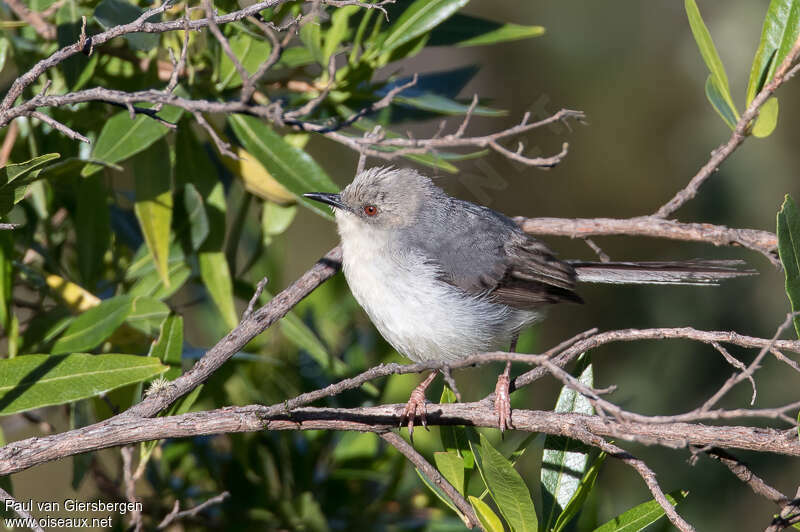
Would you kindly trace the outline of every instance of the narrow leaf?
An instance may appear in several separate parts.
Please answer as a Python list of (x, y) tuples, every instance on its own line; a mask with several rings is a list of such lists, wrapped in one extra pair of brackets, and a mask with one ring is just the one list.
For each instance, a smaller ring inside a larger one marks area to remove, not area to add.
[(147, 246), (159, 274), (165, 285), (169, 287), (168, 266), (168, 259), (170, 243), (170, 231), (173, 209), (172, 182), (169, 147), (165, 141), (160, 141), (151, 148), (139, 154), (131, 160), (135, 184), (136, 199), (134, 209)]
[[(786, 195), (782, 207), (777, 216), (777, 231), (779, 256), (785, 273), (785, 287), (793, 312), (800, 312), (800, 212), (796, 204), (790, 196)], [(794, 316), (794, 325), (799, 338), (800, 336), (800, 316)]]
[(432, 30), (428, 46), (457, 46), (461, 47), (492, 44), (541, 36), (545, 33), (545, 28), (541, 26), (497, 22), (459, 13), (457, 13)]
[(161, 324), (171, 311), (165, 303), (155, 298), (139, 296), (134, 298), (132, 304), (131, 311), (126, 320), (126, 323), (149, 337), (153, 337), (159, 331)]
[(463, 458), (453, 452), (434, 452), (434, 460), (439, 471), (463, 496), (464, 493), (464, 472), (465, 470)]
[(761, 38), (752, 65), (747, 88), (746, 102), (748, 106), (766, 83), (770, 81), (776, 68), (786, 56), (800, 33), (800, 0), (772, 0), (769, 5), (762, 28)]
[(106, 202), (107, 192), (104, 184), (99, 175), (87, 178), (81, 179), (78, 186), (77, 205), (75, 220), (77, 234), (81, 236), (77, 239), (78, 265), (83, 285), (92, 290), (102, 270), (104, 256), (110, 245), (111, 239), (110, 213)]
[(166, 318), (161, 325), (158, 339), (153, 344), (149, 352), (149, 356), (155, 357), (167, 364), (180, 366), (182, 358), (183, 344), (183, 319), (181, 316), (171, 315)]
[[(270, 43), (264, 40), (256, 39), (245, 33), (238, 33), (229, 39), (230, 46), (235, 56), (239, 59), (240, 63), (250, 75), (254, 74), (263, 61), (270, 55), (271, 49)], [(238, 87), (242, 85), (242, 80), (231, 59), (224, 53), (220, 53), (219, 80), (215, 87), (217, 91)]]
[(59, 354), (86, 351), (92, 349), (108, 338), (126, 319), (132, 310), (133, 298), (129, 296), (118, 296), (104, 301), (99, 305), (86, 311), (74, 320), (61, 337), (57, 340), (52, 349), (52, 354)]
[(530, 493), (524, 481), (508, 460), (501, 455), (481, 433), (479, 451), (479, 468), (491, 495), (502, 515), (514, 532), (538, 531), (538, 519)]
[(775, 97), (770, 97), (762, 106), (759, 111), (759, 114), (752, 129), (752, 134), (758, 138), (764, 138), (769, 136), (775, 129), (777, 125), (779, 108), (778, 99)]
[[(637, 532), (643, 530), (650, 525), (658, 520), (665, 515), (664, 510), (655, 499), (636, 506), (626, 511), (595, 529), (594, 532)], [(665, 495), (672, 506), (675, 506), (684, 500), (688, 494), (688, 491), (681, 490), (677, 490)]]
[[(144, 10), (128, 2), (121, 0), (104, 0), (95, 8), (94, 17), (103, 28), (107, 29), (111, 27), (126, 24), (133, 21), (143, 14)], [(133, 49), (145, 51), (149, 50), (157, 46), (160, 38), (159, 34), (138, 32), (125, 35), (124, 37)], [(148, 19), (148, 22), (157, 22), (160, 18), (159, 14)]]
[(488, 532), (504, 532), (504, 528), (500, 519), (492, 509), (487, 504), (477, 497), (469, 496), (468, 499), (484, 529)]
[(289, 144), (266, 123), (253, 117), (235, 114), (227, 117), (237, 137), (245, 147), (277, 181), (298, 197), (299, 202), (326, 217), (331, 218), (330, 210), (312, 201), (302, 198), (302, 194), (309, 192), (335, 192), (339, 189), (321, 167), (304, 151)]
[(380, 52), (385, 53), (391, 51), (419, 36), (426, 33), (443, 22), (461, 8), (467, 4), (469, 0), (415, 0), (395, 22), (390, 25), (380, 46)]
[(738, 118), (738, 113), (727, 100), (720, 90), (719, 83), (714, 75), (710, 73), (705, 85), (705, 91), (707, 98), (719, 115), (732, 130), (735, 129)]
[(235, 328), (239, 320), (235, 309), (233, 293), (233, 285), (230, 270), (224, 252), (220, 251), (201, 251), (198, 255), (198, 263), (202, 280), (210, 296), (221, 315), (226, 326), (230, 329)]
[(25, 355), (10, 359), (0, 359), (0, 415), (6, 415), (51, 405), (61, 404), (99, 395), (119, 387), (149, 379), (165, 371), (167, 367), (155, 358), (121, 354), (92, 355), (83, 353), (65, 355)]
[[(152, 118), (142, 115), (137, 115), (132, 121), (127, 111), (121, 111), (106, 121), (93, 147), (91, 158), (110, 164), (122, 161), (144, 150), (161, 138), (170, 130), (166, 127)], [(158, 115), (168, 122), (175, 123), (180, 117), (183, 111), (179, 108), (169, 106), (165, 106)], [(100, 170), (102, 166), (89, 162), (80, 173), (85, 177), (91, 175)]]
[[(541, 471), (541, 480), (544, 505), (542, 512), (542, 522), (545, 530), (550, 530), (562, 512), (579, 488), (580, 482), (588, 466), (589, 456), (584, 446), (569, 438), (550, 436), (545, 439)], [(590, 401), (568, 386), (563, 386), (559, 396), (554, 411), (561, 413), (579, 413), (591, 415), (595, 412)], [(588, 386), (593, 386), (593, 369), (588, 355), (584, 353), (580, 358), (574, 372), (580, 382)]]
[(605, 453), (601, 453), (582, 478), (578, 487), (573, 496), (564, 508), (563, 512), (559, 515), (552, 532), (559, 532), (565, 529), (569, 523), (580, 511), (594, 486), (599, 471), (607, 456)]

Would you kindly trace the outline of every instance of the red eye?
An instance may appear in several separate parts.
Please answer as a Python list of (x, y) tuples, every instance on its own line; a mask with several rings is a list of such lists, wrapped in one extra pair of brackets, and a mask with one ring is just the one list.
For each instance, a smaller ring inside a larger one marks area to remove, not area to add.
[(363, 208), (364, 212), (367, 216), (374, 216), (378, 213), (378, 209), (375, 206), (371, 205), (367, 205)]

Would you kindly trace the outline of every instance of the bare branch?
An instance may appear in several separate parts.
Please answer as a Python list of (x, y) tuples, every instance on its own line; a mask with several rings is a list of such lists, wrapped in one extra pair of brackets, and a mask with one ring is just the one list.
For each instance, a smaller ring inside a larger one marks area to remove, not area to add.
[(380, 434), (381, 438), (394, 447), (412, 463), (435, 485), (445, 493), (459, 510), (465, 520), (465, 524), (470, 530), (480, 524), (471, 506), (467, 501), (450, 482), (419, 453), (407, 442), (395, 432), (385, 432)]
[(29, 527), (36, 532), (44, 532), (43, 528), (39, 526), (36, 520), (29, 512), (25, 510), (23, 506), (6, 491), (0, 487), (0, 499), (3, 503), (4, 508), (10, 508), (20, 517), (24, 519), (28, 519), (30, 523), (37, 523)]
[(761, 107), (776, 90), (786, 81), (790, 78), (794, 71), (789, 70), (800, 55), (800, 36), (778, 68), (773, 77), (754, 98), (737, 123), (729, 140), (714, 151), (710, 159), (697, 173), (683, 189), (676, 193), (674, 197), (655, 212), (653, 216), (660, 218), (666, 218), (672, 214), (688, 201), (695, 197), (700, 187), (713, 173), (744, 141), (750, 133), (751, 125), (759, 114)]
[(194, 517), (204, 510), (209, 507), (223, 502), (230, 497), (230, 492), (225, 491), (217, 495), (192, 508), (183, 511), (179, 511), (180, 505), (179, 501), (176, 500), (172, 510), (159, 524), (157, 528), (159, 530), (164, 530), (171, 524), (187, 517)]
[(91, 142), (88, 138), (76, 132), (67, 126), (47, 115), (37, 111), (29, 113), (31, 117), (38, 119), (47, 124), (54, 129), (59, 131), (68, 137), (74, 140), (78, 140), (85, 143), (90, 144)]
[(672, 220), (666, 220), (650, 216), (643, 216), (626, 219), (598, 218), (588, 219), (540, 218), (515, 217), (515, 220), (525, 232), (532, 234), (564, 236), (572, 238), (584, 238), (588, 236), (602, 236), (615, 235), (642, 236), (685, 241), (703, 242), (719, 246), (740, 246), (761, 253), (777, 266), (781, 265), (777, 256), (777, 238), (774, 233), (752, 229), (738, 229), (702, 223), (683, 223)]
[(721, 449), (713, 448), (702, 450), (710, 457), (726, 466), (734, 475), (751, 488), (753, 492), (779, 505), (784, 505), (790, 501), (784, 494), (768, 484), (747, 467), (747, 465), (729, 453)]

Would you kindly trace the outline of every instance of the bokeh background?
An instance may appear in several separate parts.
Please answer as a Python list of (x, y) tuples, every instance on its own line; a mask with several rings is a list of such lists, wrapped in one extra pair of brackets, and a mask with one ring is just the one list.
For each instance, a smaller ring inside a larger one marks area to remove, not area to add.
[[(436, 175), (439, 184), (454, 195), (484, 204), (510, 215), (569, 217), (626, 217), (651, 213), (673, 196), (731, 133), (704, 97), (703, 87), (707, 73), (689, 29), (681, 1), (619, 2), (473, 0), (465, 12), (503, 21), (544, 25), (548, 32), (542, 37), (494, 46), (462, 49), (436, 48), (400, 64), (401, 73), (426, 72), (445, 68), (480, 67), (460, 96), (468, 100), (474, 93), (509, 114), (503, 118), (475, 117), (470, 131), (485, 134), (512, 125), (526, 112), (554, 112), (563, 107), (585, 111), (587, 123), (539, 130), (524, 140), (547, 156), (569, 141), (571, 154), (552, 171), (522, 168), (497, 156), (459, 163), (460, 175)], [(692, 258), (742, 258), (759, 271), (760, 276), (728, 282), (718, 288), (676, 287), (585, 287), (580, 291), (587, 304), (554, 308), (547, 320), (527, 333), (520, 348), (535, 353), (590, 327), (605, 329), (688, 326), (770, 337), (789, 309), (781, 274), (764, 257), (741, 249), (642, 238), (610, 237), (594, 239), (615, 260), (674, 260)], [(786, 192), (800, 198), (797, 126), (800, 122), (800, 81), (794, 80), (779, 91), (780, 116), (777, 130), (767, 140), (749, 139), (702, 188), (698, 197), (675, 214), (680, 219), (775, 231), (775, 216)], [(733, 371), (711, 347), (682, 341), (614, 344), (592, 352), (597, 386), (618, 385), (611, 399), (630, 410), (647, 414), (674, 414), (694, 408), (721, 385)], [(689, 489), (680, 512), (700, 530), (752, 530), (764, 528), (775, 510), (718, 464), (704, 457), (692, 466), (689, 451), (623, 444), (651, 465), (665, 490)], [(316, 329), (336, 357), (366, 365), (398, 358), (374, 331), (338, 276), (298, 307), (298, 314)], [(742, 111), (749, 69), (759, 38), (767, 0), (698, 1), (726, 68), (736, 103)], [(282, 355), (242, 376), (238, 369), (249, 362), (235, 362), (215, 376), (223, 404), (278, 401), (310, 388), (319, 374), (312, 360)], [(332, 223), (302, 208), (290, 229), (274, 241), (263, 267), (274, 293), (288, 284), (338, 241)], [(603, 469), (590, 504), (601, 522), (651, 497), (640, 478), (628, 467), (609, 459)], [(59, 499), (74, 493), (69, 484), (70, 461), (63, 461), (14, 475), (17, 498)], [(797, 399), (797, 376), (769, 358), (757, 375), (757, 407), (775, 406)], [(221, 336), (220, 325), (209, 305), (196, 305), (197, 294), (188, 289), (177, 296), (188, 305), (187, 342), (201, 351)], [(800, 480), (798, 459), (736, 453), (784, 493), (793, 494)], [(351, 180), (357, 161), (355, 154), (329, 141), (313, 137), (308, 151), (342, 187)], [(514, 407), (552, 409), (560, 386), (552, 379), (544, 379), (513, 396)], [(342, 405), (404, 401), (419, 377), (392, 378), (380, 397), (352, 393), (342, 400)], [(456, 379), (469, 400), (491, 392), (499, 366), (457, 372)], [(564, 258), (593, 258), (593, 253), (583, 242), (553, 237), (545, 240)], [(237, 448), (246, 436), (208, 440), (208, 460)], [(398, 489), (417, 493), (419, 507), (435, 502), (411, 471)], [(416, 446), (427, 453), (439, 449), (436, 429), (415, 437)], [(27, 423), (4, 422), (7, 438), (16, 439), (35, 434)], [(535, 452), (526, 453), (520, 471), (535, 491)], [(741, 384), (723, 404), (730, 407), (747, 405), (751, 391)], [(292, 435), (277, 435), (288, 456), (306, 456)], [(408, 123), (408, 129), (422, 136), (434, 132), (437, 123)], [(240, 255), (258, 245), (258, 236), (246, 227)], [(49, 418), (59, 431), (67, 426), (62, 410), (52, 410)], [(100, 461), (118, 461), (118, 452), (100, 452)], [(80, 498), (97, 495), (96, 487), (84, 484)], [(266, 341), (284, 347), (279, 333), (269, 332)], [(731, 348), (745, 363), (756, 354)], [(428, 398), (437, 399), (442, 384), (437, 381)], [(397, 75), (397, 64), (382, 74)], [(501, 445), (514, 446), (514, 434)], [(254, 212), (248, 228), (258, 223)]]

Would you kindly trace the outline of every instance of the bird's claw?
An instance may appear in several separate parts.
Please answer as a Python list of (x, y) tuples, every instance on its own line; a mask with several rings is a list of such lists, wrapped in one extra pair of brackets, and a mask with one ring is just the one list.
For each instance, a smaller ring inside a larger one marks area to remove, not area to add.
[(506, 428), (510, 429), (514, 428), (512, 423), (511, 414), (511, 409), (509, 391), (510, 379), (508, 374), (504, 373), (499, 376), (496, 386), (494, 407), (495, 413), (498, 419), (498, 426), (502, 433)]
[(407, 424), (409, 432), (409, 436), (413, 438), (414, 419), (418, 417), (423, 427), (427, 430), (426, 405), (425, 392), (424, 388), (417, 387), (412, 392), (401, 417), (400, 426)]

